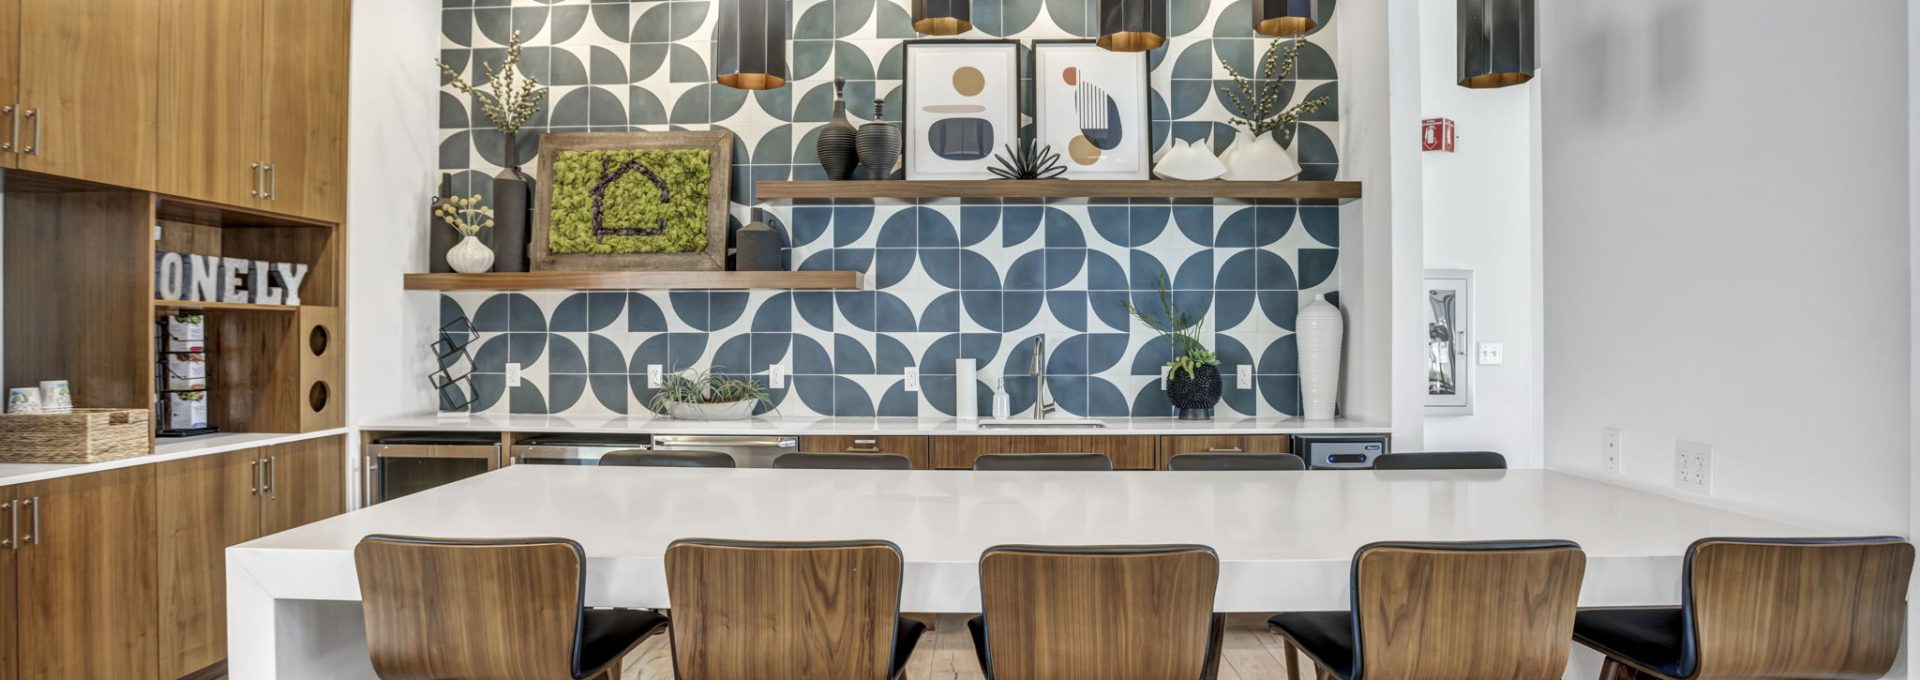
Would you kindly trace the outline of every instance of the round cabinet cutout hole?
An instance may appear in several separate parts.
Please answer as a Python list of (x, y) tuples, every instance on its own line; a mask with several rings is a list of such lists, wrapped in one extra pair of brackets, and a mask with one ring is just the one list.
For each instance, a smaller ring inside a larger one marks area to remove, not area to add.
[(317, 325), (311, 329), (309, 336), (309, 348), (313, 355), (320, 356), (326, 351), (330, 342), (330, 335), (326, 327)]
[(316, 381), (310, 388), (307, 397), (311, 410), (317, 413), (322, 411), (327, 405), (330, 395), (330, 390), (327, 384), (323, 381)]

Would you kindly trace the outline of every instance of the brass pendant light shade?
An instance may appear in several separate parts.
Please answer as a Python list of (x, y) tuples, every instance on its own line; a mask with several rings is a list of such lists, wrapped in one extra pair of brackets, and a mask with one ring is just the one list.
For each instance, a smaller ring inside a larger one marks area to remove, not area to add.
[(1474, 89), (1498, 88), (1529, 82), (1533, 77), (1537, 63), (1536, 49), (1535, 0), (1458, 0), (1458, 81), (1461, 86)]
[(1254, 31), (1259, 35), (1277, 37), (1292, 37), (1304, 35), (1317, 28), (1321, 0), (1252, 0)]
[(972, 30), (971, 13), (971, 0), (913, 0), (911, 4), (912, 18), (912, 26), (916, 32), (927, 35), (946, 36), (957, 35)]
[(1145, 52), (1166, 44), (1168, 32), (1168, 0), (1099, 0), (1100, 28), (1099, 46), (1110, 51), (1123, 52)]
[(720, 0), (714, 47), (716, 79), (720, 84), (744, 90), (763, 90), (780, 88), (786, 84), (788, 73), (786, 53), (787, 0)]

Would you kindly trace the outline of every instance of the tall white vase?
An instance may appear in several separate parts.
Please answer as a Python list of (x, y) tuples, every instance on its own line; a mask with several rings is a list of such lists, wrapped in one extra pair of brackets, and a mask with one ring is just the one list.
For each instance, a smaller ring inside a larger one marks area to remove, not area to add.
[(1321, 295), (1316, 295), (1315, 299), (1300, 310), (1295, 327), (1298, 340), (1304, 418), (1311, 420), (1330, 420), (1336, 417), (1345, 320), (1340, 310)]

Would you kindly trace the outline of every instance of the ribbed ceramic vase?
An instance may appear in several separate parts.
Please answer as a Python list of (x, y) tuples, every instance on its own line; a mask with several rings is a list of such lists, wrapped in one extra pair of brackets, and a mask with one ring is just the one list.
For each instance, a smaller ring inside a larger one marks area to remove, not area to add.
[(835, 77), (836, 97), (832, 116), (829, 122), (821, 128), (817, 141), (817, 156), (829, 180), (851, 180), (859, 163), (859, 154), (856, 146), (857, 130), (848, 120), (844, 98), (845, 77)]
[(1330, 420), (1336, 417), (1345, 320), (1339, 308), (1326, 300), (1324, 295), (1316, 295), (1315, 299), (1300, 310), (1296, 321), (1303, 404), (1303, 417), (1310, 420)]
[(888, 180), (899, 160), (903, 147), (903, 134), (900, 128), (884, 120), (883, 111), (884, 100), (877, 98), (874, 102), (874, 115), (872, 121), (861, 126), (858, 131), (857, 145), (860, 162), (866, 167), (866, 180)]
[(452, 271), (465, 274), (486, 273), (495, 262), (495, 253), (475, 236), (467, 236), (447, 252), (446, 259)]

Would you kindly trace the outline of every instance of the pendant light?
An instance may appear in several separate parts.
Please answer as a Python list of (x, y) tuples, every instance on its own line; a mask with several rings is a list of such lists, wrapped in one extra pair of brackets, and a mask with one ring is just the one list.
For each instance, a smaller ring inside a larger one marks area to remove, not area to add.
[(1292, 37), (1304, 35), (1318, 27), (1317, 19), (1321, 0), (1252, 0), (1254, 31), (1259, 35), (1275, 37)]
[(720, 84), (744, 90), (760, 90), (775, 89), (785, 85), (788, 73), (786, 55), (787, 0), (720, 0), (718, 22), (715, 31), (715, 63), (716, 79)]
[(1097, 42), (1100, 47), (1114, 52), (1145, 52), (1162, 46), (1167, 41), (1168, 27), (1168, 0), (1098, 0), (1101, 32)]
[(911, 4), (912, 27), (920, 34), (943, 36), (957, 35), (971, 30), (971, 0), (913, 0)]
[(1497, 88), (1525, 83), (1532, 79), (1536, 68), (1536, 51), (1535, 0), (1458, 0), (1458, 81), (1461, 86), (1476, 89)]

